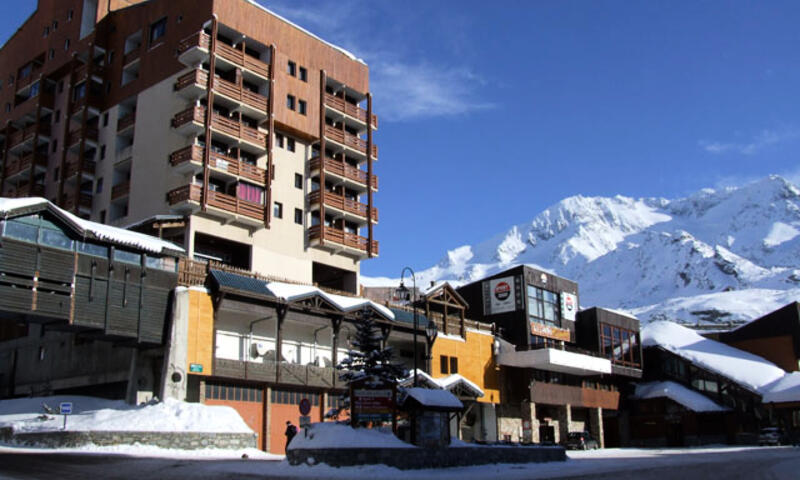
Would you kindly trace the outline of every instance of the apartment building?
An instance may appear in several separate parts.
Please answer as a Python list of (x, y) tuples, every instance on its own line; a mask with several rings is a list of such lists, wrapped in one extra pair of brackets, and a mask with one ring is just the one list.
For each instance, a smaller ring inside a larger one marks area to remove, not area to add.
[(328, 43), (249, 0), (40, 0), (37, 9), (0, 50), (0, 142), (0, 193), (8, 197), (42, 196), (80, 217), (161, 236), (184, 246), (190, 259), (213, 262), (355, 293), (361, 260), (378, 255), (378, 244), (372, 234), (379, 215), (372, 201), (378, 183), (372, 169), (379, 150), (372, 140), (377, 124), (369, 91), (368, 66), (348, 52)]

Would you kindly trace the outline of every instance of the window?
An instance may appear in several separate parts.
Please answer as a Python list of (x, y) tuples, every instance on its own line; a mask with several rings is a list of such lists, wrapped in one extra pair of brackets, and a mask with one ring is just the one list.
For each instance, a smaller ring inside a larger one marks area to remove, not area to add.
[(70, 46), (70, 40), (68, 39), (66, 39), (64, 45), (64, 49), (65, 51), (69, 50)]
[(110, 66), (113, 62), (114, 56), (114, 51), (112, 50), (108, 52), (107, 62)]
[(300, 67), (299, 70), (299, 79), (302, 81), (307, 82), (307, 69), (304, 67)]
[(98, 194), (102, 192), (103, 188), (103, 178), (101, 177), (100, 179), (99, 177), (96, 183), (95, 193)]
[(105, 159), (106, 155), (106, 145), (101, 145), (100, 152), (100, 159), (103, 160)]
[(141, 256), (140, 254), (117, 249), (114, 253), (114, 261), (122, 262), (135, 265), (141, 265)]
[(58, 82), (58, 93), (63, 93), (64, 89), (64, 82), (63, 80)]
[(55, 56), (55, 51), (52, 47), (49, 51), (49, 59), (51, 59), (52, 60)]
[[(639, 343), (639, 332), (603, 323), (600, 323), (600, 346), (602, 354), (609, 359), (615, 364), (620, 364), (635, 367), (640, 367), (641, 363)], [(669, 370), (670, 365), (666, 365), (665, 370)]]
[(288, 60), (287, 69), (287, 73), (291, 76), (296, 76), (296, 66), (295, 62), (289, 61)]
[(153, 47), (159, 39), (165, 36), (166, 31), (167, 21), (167, 17), (164, 17), (151, 25), (150, 30), (150, 34), (149, 39), (150, 47)]
[(109, 122), (109, 115), (106, 111), (103, 116), (103, 127), (107, 127)]
[(55, 31), (57, 30), (58, 26), (58, 21), (56, 20), (55, 19), (52, 23), (52, 30)]
[(105, 223), (106, 221), (106, 210), (102, 210), (100, 213), (100, 221), (101, 223)]
[(45, 37), (45, 38), (49, 35), (50, 31), (50, 27), (49, 26), (45, 26), (43, 32), (43, 37)]
[(52, 123), (56, 123), (60, 122), (60, 110), (56, 110), (54, 117), (54, 122)]
[(440, 357), (440, 368), (441, 374), (447, 374), (449, 370), (449, 366), (448, 357), (443, 355), (441, 356)]
[(284, 137), (282, 134), (276, 133), (275, 136), (275, 140), (276, 146), (280, 148), (284, 148)]
[(303, 175), (298, 173), (295, 173), (295, 187), (299, 189), (303, 189)]
[(52, 145), (52, 151), (53, 153), (57, 152), (58, 146), (58, 140), (56, 139), (54, 139)]
[(287, 150), (293, 152), (295, 152), (295, 140), (292, 138), (287, 138)]
[(58, 181), (59, 179), (59, 173), (60, 167), (56, 166), (53, 172), (54, 173), (53, 177), (53, 181)]
[(178, 24), (182, 23), (183, 19), (183, 15), (178, 15), (177, 20), (176, 18), (176, 23), (178, 23)]
[(294, 213), (294, 222), (299, 225), (303, 225), (303, 210), (301, 209), (295, 208)]
[(558, 294), (530, 285), (527, 286), (528, 303), (528, 313), (530, 321), (558, 327), (560, 327), (559, 298)]
[(454, 374), (458, 373), (458, 358), (456, 357), (450, 357), (450, 374)]
[(11, 104), (7, 102), (5, 106), (5, 109), (6, 113), (12, 112), (11, 111)]
[(282, 218), (283, 210), (283, 208), (282, 203), (276, 202), (274, 202), (273, 207), (273, 216), (278, 219)]
[(299, 100), (298, 103), (298, 112), (303, 115), (306, 115), (307, 111), (307, 102), (304, 100)]
[(74, 10), (72, 9), (68, 10), (67, 21), (71, 21), (73, 18), (74, 14)]
[(291, 110), (295, 110), (295, 97), (291, 95), (287, 95), (287, 103), (286, 101), (287, 108)]

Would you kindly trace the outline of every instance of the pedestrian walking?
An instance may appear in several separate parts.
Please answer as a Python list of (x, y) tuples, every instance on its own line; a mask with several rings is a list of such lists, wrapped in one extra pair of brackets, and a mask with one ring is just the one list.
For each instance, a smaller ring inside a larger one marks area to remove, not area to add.
[(288, 453), (288, 447), (290, 443), (294, 437), (297, 433), (297, 427), (292, 424), (291, 421), (287, 421), (286, 424), (287, 425), (285, 433), (286, 439), (286, 453)]

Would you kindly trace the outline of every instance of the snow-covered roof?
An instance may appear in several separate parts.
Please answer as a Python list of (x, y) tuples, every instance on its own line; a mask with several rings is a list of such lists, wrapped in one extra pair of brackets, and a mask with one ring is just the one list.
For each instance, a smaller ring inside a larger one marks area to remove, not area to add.
[[(418, 380), (431, 388), (452, 391), (458, 388), (462, 388), (466, 390), (476, 397), (483, 397), (485, 392), (476, 384), (459, 374), (453, 374), (446, 377), (439, 378), (435, 378), (423, 371), (418, 369), (417, 372)], [(413, 381), (413, 370), (411, 370), (408, 377), (401, 380), (401, 384), (407, 386), (411, 385)]]
[(703, 368), (721, 375), (756, 393), (765, 393), (771, 384), (784, 376), (785, 372), (774, 364), (760, 357), (713, 340), (708, 339), (690, 329), (669, 321), (658, 321), (647, 325), (641, 332), (642, 346), (647, 347), (657, 346), (675, 354)]
[(412, 398), (421, 405), (426, 407), (444, 409), (463, 409), (463, 404), (457, 397), (447, 390), (435, 389), (430, 389), (418, 387), (404, 389), (408, 398)]
[(174, 243), (162, 240), (152, 236), (82, 219), (56, 206), (44, 198), (29, 197), (27, 198), (0, 198), (0, 216), (7, 218), (22, 210), (49, 210), (82, 235), (90, 237), (107, 242), (160, 254), (170, 254), (183, 253), (184, 249)]
[(665, 397), (670, 399), (692, 411), (699, 412), (714, 412), (727, 411), (727, 408), (719, 405), (700, 393), (694, 391), (677, 383), (670, 381), (661, 381), (638, 384), (636, 386), (635, 392), (633, 397), (639, 399), (648, 399)]
[(249, 3), (289, 24), (301, 31), (314, 38), (337, 50), (353, 60), (366, 65), (364, 60), (357, 57), (352, 53), (345, 49), (329, 42), (321, 38), (300, 26), (288, 20), (262, 5), (258, 2), (254, 0), (244, 0)]
[(788, 373), (769, 386), (769, 390), (763, 395), (763, 403), (800, 402), (800, 372)]
[(275, 296), (288, 302), (292, 302), (316, 296), (320, 297), (332, 304), (344, 312), (349, 312), (356, 311), (368, 306), (373, 308), (386, 318), (393, 321), (395, 317), (390, 309), (370, 300), (360, 297), (351, 297), (328, 293), (314, 286), (292, 284), (274, 281), (276, 282), (266, 282), (267, 289), (272, 292)]

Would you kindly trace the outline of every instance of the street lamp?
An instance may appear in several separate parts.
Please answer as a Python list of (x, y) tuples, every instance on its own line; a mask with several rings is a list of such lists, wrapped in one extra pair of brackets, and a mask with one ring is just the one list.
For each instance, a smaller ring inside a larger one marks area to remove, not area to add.
[[(417, 339), (418, 321), (416, 306), (416, 281), (414, 271), (409, 267), (404, 267), (401, 273), (401, 280), (399, 288), (395, 292), (395, 296), (406, 301), (411, 297), (412, 301), (413, 317), (413, 352), (414, 358), (413, 362), (414, 366), (413, 387), (418, 387), (417, 371), (418, 363)], [(413, 291), (409, 296), (409, 291), (404, 285), (404, 276), (407, 269), (410, 272), (413, 284)]]
[(438, 328), (434, 320), (428, 317), (425, 331), (427, 340), (428, 348), (427, 350), (428, 352), (427, 358), (428, 362), (428, 373), (432, 373), (432, 357), (433, 359), (432, 351), (432, 347), (434, 342), (438, 335)]

